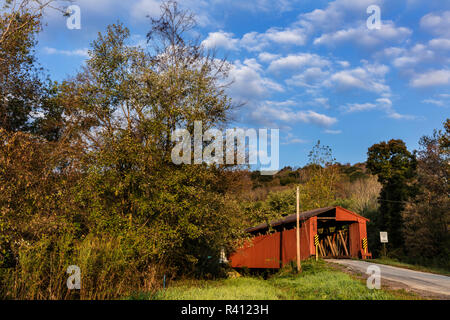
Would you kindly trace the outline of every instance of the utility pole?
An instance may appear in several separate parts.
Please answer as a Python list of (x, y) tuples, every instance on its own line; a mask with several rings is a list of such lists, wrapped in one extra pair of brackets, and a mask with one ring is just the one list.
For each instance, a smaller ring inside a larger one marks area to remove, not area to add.
[(300, 247), (300, 239), (299, 212), (299, 186), (297, 186), (297, 192), (296, 215), (296, 230), (297, 250), (297, 270), (299, 273), (303, 270), (301, 270)]

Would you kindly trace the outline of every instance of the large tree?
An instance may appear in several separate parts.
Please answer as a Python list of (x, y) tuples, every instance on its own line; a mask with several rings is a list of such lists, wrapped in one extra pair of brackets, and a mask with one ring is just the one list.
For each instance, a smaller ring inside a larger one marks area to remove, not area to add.
[(378, 224), (380, 229), (389, 233), (389, 244), (395, 248), (402, 248), (404, 239), (402, 230), (403, 226), (402, 212), (406, 203), (415, 192), (413, 181), (416, 175), (416, 171), (417, 163), (414, 155), (408, 151), (405, 143), (401, 140), (393, 139), (387, 142), (381, 142), (370, 147), (368, 151), (367, 168), (372, 174), (377, 175), (378, 179), (382, 186), (379, 198), (380, 203)]
[(407, 254), (416, 261), (424, 263), (434, 262), (443, 266), (448, 267), (448, 262), (450, 239), (448, 227), (450, 223), (450, 186), (449, 182), (450, 176), (450, 155), (448, 152), (448, 145), (445, 144), (445, 139), (448, 139), (448, 126), (449, 120), (447, 120), (447, 131), (445, 132), (435, 130), (432, 136), (424, 136), (419, 140), (420, 148), (418, 151), (418, 184), (420, 187), (418, 194), (411, 203), (409, 203), (404, 213), (405, 232), (406, 238), (405, 246), (407, 250)]
[(152, 251), (150, 257), (159, 263), (183, 268), (184, 272), (205, 270), (204, 265), (219, 261), (210, 257), (218, 255), (221, 246), (229, 246), (241, 220), (233, 218), (239, 211), (227, 210), (228, 204), (225, 197), (224, 168), (204, 165), (175, 165), (171, 158), (171, 151), (175, 143), (170, 136), (176, 128), (186, 128), (193, 134), (194, 121), (202, 121), (204, 130), (213, 127), (221, 127), (228, 121), (229, 110), (234, 106), (222, 87), (226, 77), (227, 63), (208, 55), (199, 44), (188, 38), (188, 33), (195, 25), (194, 17), (188, 12), (181, 10), (175, 2), (166, 2), (161, 5), (162, 13), (160, 19), (152, 19), (147, 48), (134, 45), (131, 41), (129, 29), (119, 23), (112, 25), (93, 42), (85, 68), (76, 77), (63, 84), (61, 99), (68, 117), (78, 119), (82, 126), (87, 153), (84, 163), (88, 175), (80, 191), (80, 198), (88, 218), (88, 228), (96, 232), (109, 233), (125, 233), (142, 226), (151, 230), (146, 237)]

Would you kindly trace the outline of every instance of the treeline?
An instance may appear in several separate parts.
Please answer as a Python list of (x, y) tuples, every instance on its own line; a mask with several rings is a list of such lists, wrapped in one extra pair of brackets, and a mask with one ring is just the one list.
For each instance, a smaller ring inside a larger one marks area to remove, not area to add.
[(322, 207), (339, 205), (354, 211), (370, 219), (368, 226), (368, 238), (371, 250), (375, 257), (382, 255), (382, 250), (379, 238), (379, 231), (387, 231), (389, 236), (388, 256), (407, 262), (450, 269), (450, 232), (450, 191), (449, 187), (450, 167), (450, 152), (449, 148), (450, 130), (450, 119), (447, 119), (442, 129), (436, 129), (431, 136), (424, 136), (419, 140), (420, 149), (410, 152), (402, 140), (392, 140), (375, 144), (368, 149), (366, 162), (353, 165), (344, 165), (337, 163), (331, 154), (331, 148), (317, 143), (311, 151), (308, 164), (301, 168), (286, 167), (274, 176), (262, 176), (257, 172), (241, 172), (240, 184), (236, 188), (235, 193), (240, 197), (243, 208), (250, 216), (259, 220), (268, 220), (294, 213), (296, 200), (295, 186), (300, 185), (300, 210), (307, 210)]
[[(242, 235), (243, 219), (235, 200), (226, 195), (231, 186), (226, 176), (228, 168), (203, 165), (173, 165), (170, 153), (175, 142), (171, 140), (171, 132), (180, 126), (191, 131), (195, 120), (201, 120), (206, 128), (226, 125), (233, 102), (224, 94), (227, 64), (211, 55), (186, 35), (195, 27), (195, 19), (190, 13), (179, 9), (175, 2), (163, 2), (161, 17), (149, 20), (148, 47), (144, 48), (132, 44), (129, 30), (120, 23), (111, 25), (92, 43), (88, 58), (80, 72), (61, 84), (49, 80), (35, 58), (36, 35), (42, 30), (43, 7), (36, 7), (38, 0), (6, 1), (0, 20), (0, 297), (16, 299), (61, 299), (66, 298), (99, 299), (121, 298), (138, 291), (152, 292), (162, 285), (163, 273), (168, 279), (179, 276), (213, 277), (220, 274), (219, 256), (222, 250), (229, 250)], [(66, 268), (75, 264), (81, 268), (81, 290), (68, 291)]]
[(382, 185), (377, 181), (377, 177), (371, 174), (364, 163), (359, 163), (354, 165), (337, 163), (333, 157), (331, 148), (318, 141), (309, 154), (308, 163), (303, 167), (294, 168), (286, 167), (280, 170), (277, 174), (270, 176), (261, 175), (259, 171), (251, 171), (245, 170), (232, 173), (237, 177), (232, 192), (234, 197), (238, 198), (242, 209), (252, 221), (247, 221), (248, 225), (254, 224), (292, 214), (296, 212), (296, 186), (300, 186), (300, 210), (304, 211), (329, 206), (342, 206), (368, 217), (376, 213), (378, 209), (378, 198)]

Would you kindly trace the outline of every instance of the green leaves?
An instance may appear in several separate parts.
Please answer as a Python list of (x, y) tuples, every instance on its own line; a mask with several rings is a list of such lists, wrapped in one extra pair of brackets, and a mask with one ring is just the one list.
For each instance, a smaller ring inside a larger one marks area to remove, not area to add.
[(383, 142), (376, 144), (369, 148), (368, 152), (367, 167), (371, 173), (378, 175), (378, 181), (383, 185), (380, 195), (380, 210), (379, 229), (388, 231), (392, 240), (390, 242), (394, 247), (399, 248), (403, 246), (403, 221), (401, 213), (404, 209), (406, 201), (413, 195), (415, 188), (413, 184), (413, 180), (416, 175), (417, 162), (415, 156), (408, 151), (403, 141), (393, 139), (388, 142)]

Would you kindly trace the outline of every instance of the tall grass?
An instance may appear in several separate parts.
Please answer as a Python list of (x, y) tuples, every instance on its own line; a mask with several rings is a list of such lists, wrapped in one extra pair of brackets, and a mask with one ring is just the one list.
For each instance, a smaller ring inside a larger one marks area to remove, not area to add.
[[(32, 245), (28, 244), (21, 245), (15, 269), (1, 269), (0, 278), (1, 282), (0, 297), (6, 299), (120, 299), (137, 291), (152, 292), (158, 289), (157, 279), (159, 272), (158, 268), (148, 263), (139, 247), (131, 245), (128, 240), (120, 237), (99, 237), (89, 236), (81, 241), (75, 241), (68, 235), (57, 240), (48, 238), (44, 238)], [(66, 271), (69, 265), (76, 265), (80, 267), (81, 273), (81, 290), (67, 290), (67, 280), (69, 276)]]

